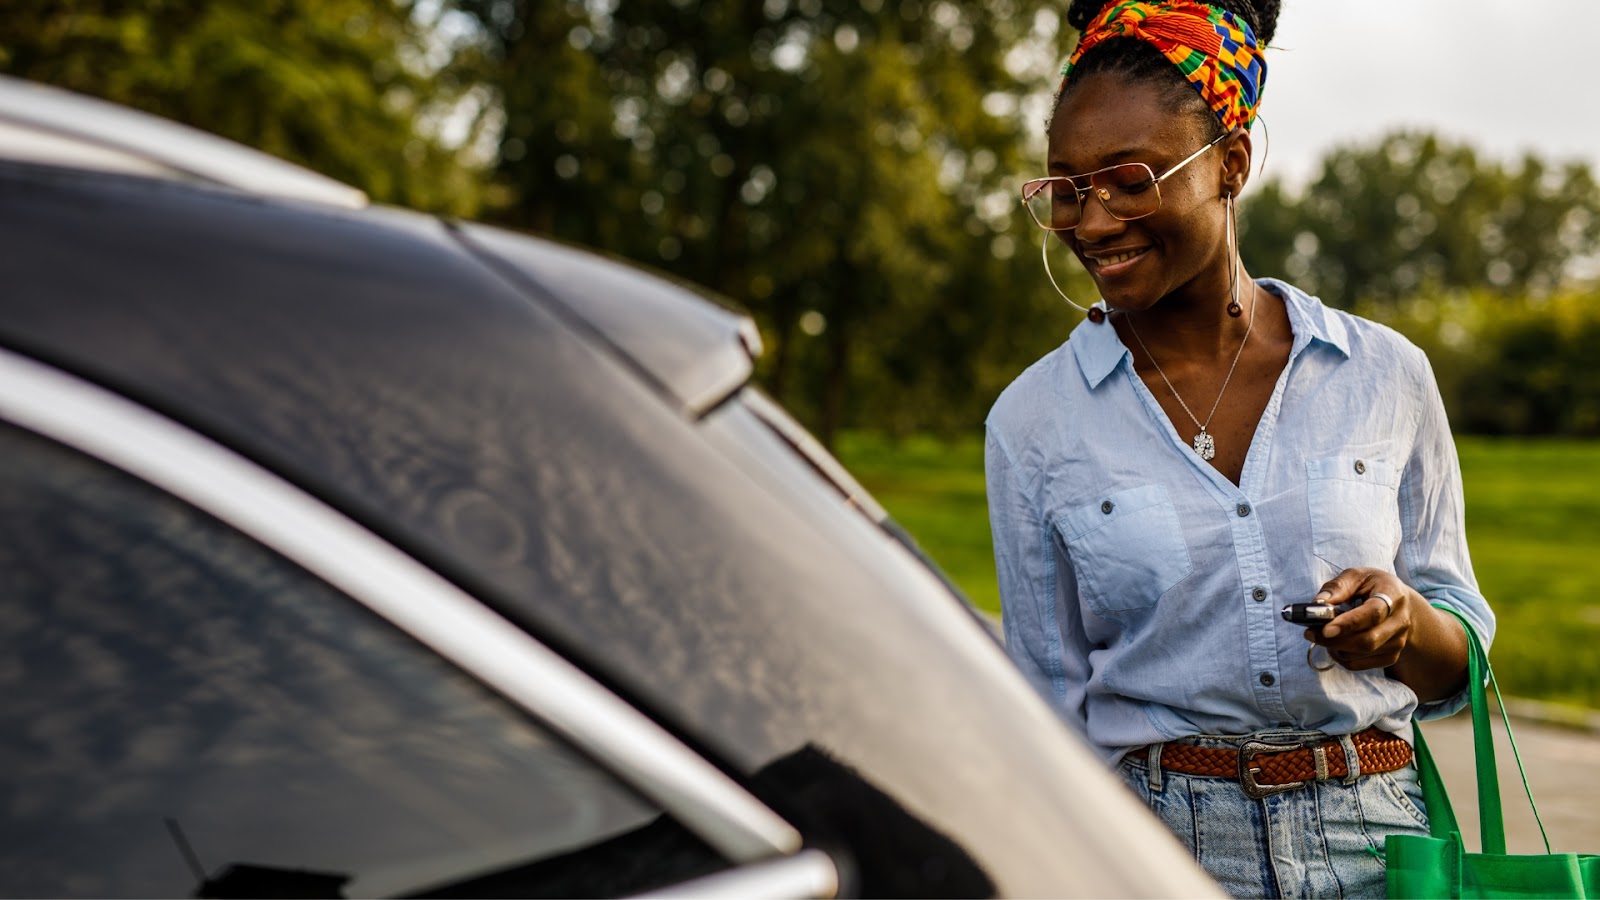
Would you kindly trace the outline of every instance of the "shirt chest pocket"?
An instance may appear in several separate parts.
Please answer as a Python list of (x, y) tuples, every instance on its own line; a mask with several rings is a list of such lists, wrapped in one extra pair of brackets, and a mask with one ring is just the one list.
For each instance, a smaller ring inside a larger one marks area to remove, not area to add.
[(1153, 607), (1161, 596), (1192, 572), (1193, 566), (1175, 509), (1163, 485), (1153, 484), (1120, 491), (1061, 514), (1055, 523), (1067, 547), (1082, 598), (1095, 613), (1106, 614)]
[(1391, 568), (1399, 550), (1401, 531), (1398, 503), (1399, 471), (1385, 460), (1368, 457), (1344, 456), (1307, 461), (1309, 511), (1314, 554), (1339, 570), (1355, 567)]

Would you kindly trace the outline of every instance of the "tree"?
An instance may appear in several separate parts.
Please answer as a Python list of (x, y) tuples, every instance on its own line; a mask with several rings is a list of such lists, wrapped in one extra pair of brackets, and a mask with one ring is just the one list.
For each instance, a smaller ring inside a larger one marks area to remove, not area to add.
[[(748, 305), (771, 347), (763, 372), (772, 391), (814, 424), (825, 442), (839, 426), (883, 412), (901, 421), (974, 423), (991, 397), (975, 389), (985, 353), (994, 351), (993, 321), (1036, 321), (1043, 279), (1017, 250), (1023, 216), (1012, 198), (1023, 158), (1027, 134), (1039, 128), (1043, 110), (1027, 103), (1052, 81), (1056, 16), (1042, 0), (631, 0), (621, 3), (556, 0), (466, 0), (490, 40), (492, 80), (504, 109), (505, 126), (495, 184), (503, 222), (615, 252), (711, 287)], [(1042, 334), (1004, 330), (1034, 350)], [(941, 396), (926, 397), (928, 383), (949, 389)], [(1026, 278), (1027, 292), (1006, 289)]]
[(1600, 336), (1600, 294), (1569, 294), (1530, 304), (1496, 303), (1493, 316), (1476, 317), (1486, 325), (1471, 337), (1471, 357), (1461, 369), (1452, 407), (1453, 419), (1465, 433), (1600, 438), (1600, 375), (1592, 364), (1593, 349)]
[(1371, 146), (1340, 147), (1325, 159), (1320, 174), (1300, 196), (1270, 180), (1241, 207), (1241, 243), (1247, 259), (1259, 274), (1283, 274), (1335, 305), (1347, 308), (1359, 298), (1397, 304), (1420, 290), (1488, 288), (1503, 294), (1547, 295), (1562, 285), (1571, 261), (1600, 252), (1600, 190), (1587, 166), (1576, 163), (1558, 167), (1530, 153), (1514, 168), (1481, 159), (1471, 147), (1419, 132), (1398, 132)]
[(440, 133), (445, 118), (471, 119), (470, 83), (457, 76), (457, 66), (470, 57), (471, 43), (453, 42), (437, 18), (450, 9), (443, 3), (426, 4), (433, 17), (419, 15), (416, 3), (361, 0), (151, 0), (142, 4), (109, 0), (51, 0), (16, 9), (17, 0), (0, 0), (0, 18), (10, 23), (0, 40), (0, 72), (105, 98), (198, 127), (298, 163), (366, 190), (374, 199), (432, 210), (464, 213), (476, 208), (477, 178), (465, 164), (458, 146), (448, 146)]

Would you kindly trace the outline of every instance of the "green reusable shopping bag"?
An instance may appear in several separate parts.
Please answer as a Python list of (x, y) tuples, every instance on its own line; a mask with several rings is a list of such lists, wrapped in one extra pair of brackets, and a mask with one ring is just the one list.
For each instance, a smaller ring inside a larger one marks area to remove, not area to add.
[[(1455, 815), (1442, 780), (1419, 729), (1415, 736), (1416, 764), (1430, 823), (1430, 836), (1389, 835), (1386, 842), (1388, 896), (1392, 898), (1600, 897), (1600, 855), (1551, 852), (1535, 806), (1534, 811), (1547, 851), (1542, 855), (1506, 855), (1505, 834), (1486, 687), (1492, 688), (1501, 707), (1501, 720), (1511, 738), (1510, 726), (1486, 654), (1474, 629), (1456, 611), (1438, 606), (1461, 620), (1469, 639), (1469, 681), (1476, 760), (1482, 853), (1469, 853), (1464, 846)], [(1531, 805), (1533, 801), (1513, 738), (1510, 744)]]

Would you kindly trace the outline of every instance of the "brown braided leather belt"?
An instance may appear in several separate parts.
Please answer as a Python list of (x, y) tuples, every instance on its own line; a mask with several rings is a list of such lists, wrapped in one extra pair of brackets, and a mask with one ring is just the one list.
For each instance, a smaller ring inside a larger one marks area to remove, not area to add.
[[(1309, 782), (1348, 777), (1349, 769), (1343, 746), (1337, 738), (1328, 738), (1320, 742), (1280, 743), (1256, 740), (1243, 741), (1238, 748), (1196, 746), (1170, 742), (1161, 746), (1160, 765), (1163, 770), (1193, 775), (1237, 779), (1247, 795), (1256, 798), (1300, 787)], [(1412, 761), (1412, 748), (1403, 738), (1373, 728), (1352, 736), (1361, 775), (1394, 771), (1404, 767)], [(1147, 747), (1132, 751), (1135, 756), (1149, 751)]]

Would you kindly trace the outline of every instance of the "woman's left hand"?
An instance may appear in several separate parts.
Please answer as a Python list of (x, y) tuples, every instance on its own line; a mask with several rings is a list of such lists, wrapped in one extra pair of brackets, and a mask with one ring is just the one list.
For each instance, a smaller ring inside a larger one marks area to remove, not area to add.
[(1412, 641), (1416, 613), (1419, 607), (1431, 613), (1422, 597), (1389, 572), (1374, 568), (1350, 568), (1343, 571), (1323, 585), (1314, 602), (1338, 605), (1354, 598), (1368, 598), (1362, 605), (1338, 615), (1320, 630), (1309, 629), (1304, 633), (1308, 640), (1326, 647), (1332, 659), (1351, 671), (1387, 668), (1397, 663)]

